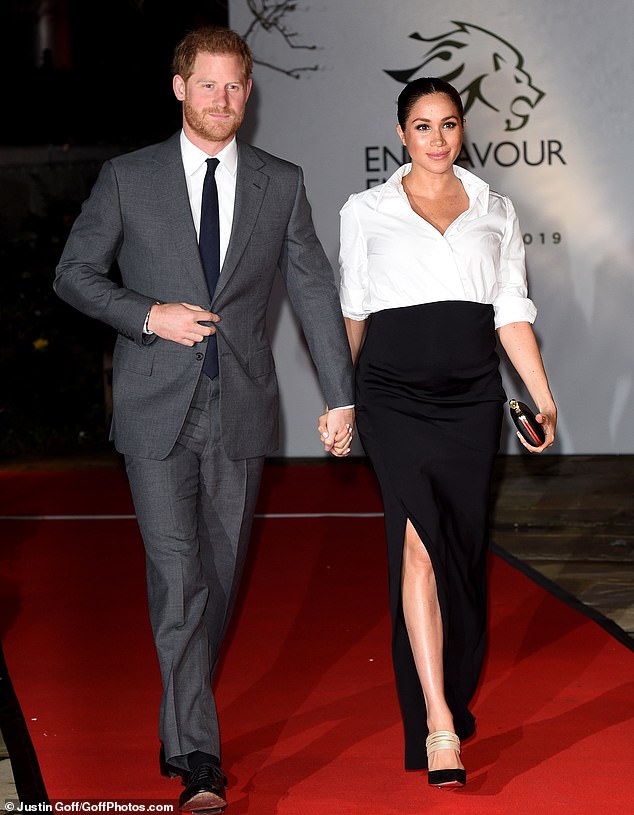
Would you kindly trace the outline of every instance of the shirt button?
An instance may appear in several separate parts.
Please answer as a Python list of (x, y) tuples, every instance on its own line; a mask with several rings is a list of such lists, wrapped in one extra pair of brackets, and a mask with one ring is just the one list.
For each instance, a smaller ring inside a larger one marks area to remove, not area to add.
[(200, 352), (197, 352), (195, 355), (196, 360), (201, 360), (204, 358), (204, 354)]

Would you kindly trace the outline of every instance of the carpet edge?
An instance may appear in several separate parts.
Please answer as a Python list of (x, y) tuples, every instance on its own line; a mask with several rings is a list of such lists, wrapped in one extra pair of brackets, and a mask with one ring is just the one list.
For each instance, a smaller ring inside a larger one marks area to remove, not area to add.
[(574, 610), (596, 623), (615, 639), (634, 653), (634, 639), (615, 622), (596, 609), (584, 603), (572, 594), (558, 585), (529, 565), (497, 544), (490, 543), (490, 551), (511, 566), (523, 574), (539, 586)]

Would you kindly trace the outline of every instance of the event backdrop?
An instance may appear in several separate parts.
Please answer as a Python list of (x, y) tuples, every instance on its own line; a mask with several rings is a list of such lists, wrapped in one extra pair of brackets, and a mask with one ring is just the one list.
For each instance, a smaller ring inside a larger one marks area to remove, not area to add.
[[(383, 181), (407, 158), (395, 133), (395, 101), (405, 81), (426, 75), (446, 77), (461, 91), (467, 112), (466, 143), (460, 162), (515, 201), (526, 245), (530, 293), (540, 310), (535, 327), (560, 412), (557, 453), (634, 453), (634, 235), (631, 204), (634, 176), (631, 148), (634, 119), (632, 84), (634, 77), (630, 40), (634, 26), (633, 0), (462, 0), (288, 0), (230, 0), (230, 26), (247, 37), (256, 57), (253, 95), (242, 135), (258, 145), (303, 166), (317, 229), (336, 271), (339, 209), (351, 193)], [(322, 400), (305, 346), (281, 289), (270, 315), (283, 404), (283, 456), (319, 456), (315, 422)], [(504, 365), (507, 395), (527, 396)], [(520, 449), (508, 423), (502, 447), (509, 453)]]

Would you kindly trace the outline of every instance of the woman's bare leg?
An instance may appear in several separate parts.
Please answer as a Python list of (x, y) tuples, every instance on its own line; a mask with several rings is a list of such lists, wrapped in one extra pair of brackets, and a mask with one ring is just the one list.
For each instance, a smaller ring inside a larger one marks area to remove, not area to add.
[[(444, 694), (443, 651), (443, 629), (434, 571), (428, 552), (408, 519), (406, 526), (403, 554), (402, 577), (402, 602), (406, 626), (427, 709), (427, 723), (430, 733), (440, 729), (454, 732), (453, 718)], [(429, 770), (463, 768), (459, 755), (455, 750), (439, 750), (429, 757)]]

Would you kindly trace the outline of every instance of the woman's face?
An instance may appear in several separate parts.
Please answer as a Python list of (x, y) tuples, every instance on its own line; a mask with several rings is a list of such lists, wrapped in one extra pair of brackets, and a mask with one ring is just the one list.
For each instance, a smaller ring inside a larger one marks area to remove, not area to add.
[(413, 164), (431, 173), (440, 174), (449, 170), (460, 154), (464, 129), (464, 120), (459, 119), (459, 113), (450, 97), (443, 93), (435, 93), (420, 97), (412, 106), (404, 129), (397, 125), (397, 133), (410, 154)]

